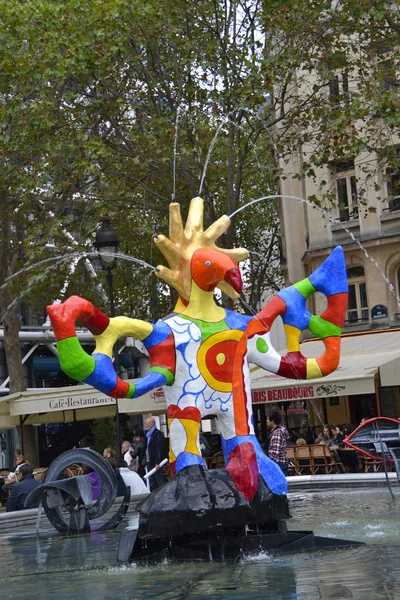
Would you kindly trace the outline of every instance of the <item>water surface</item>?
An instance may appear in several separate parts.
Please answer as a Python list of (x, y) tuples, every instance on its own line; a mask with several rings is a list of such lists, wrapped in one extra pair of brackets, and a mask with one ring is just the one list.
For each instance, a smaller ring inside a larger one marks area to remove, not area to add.
[(291, 495), (291, 509), (293, 517), (289, 524), (289, 529), (313, 529), (316, 534), (365, 541), (366, 547), (274, 557), (263, 554), (250, 557), (236, 564), (198, 563), (174, 564), (164, 563), (150, 567), (132, 565), (128, 567), (115, 567), (115, 561), (120, 530), (68, 538), (48, 531), (37, 541), (34, 535), (18, 534), (0, 539), (0, 561), (1, 598), (26, 599), (35, 598), (65, 600), (145, 600), (149, 599), (168, 600), (245, 600), (266, 599), (319, 600), (352, 598), (356, 600), (400, 599), (400, 492), (395, 501), (391, 500), (386, 490), (363, 490), (348, 492), (327, 492)]

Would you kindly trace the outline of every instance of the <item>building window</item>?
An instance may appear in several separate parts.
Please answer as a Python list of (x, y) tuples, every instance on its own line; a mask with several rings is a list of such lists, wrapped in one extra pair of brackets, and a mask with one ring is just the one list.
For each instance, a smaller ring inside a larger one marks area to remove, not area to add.
[(336, 52), (331, 56), (326, 65), (329, 79), (328, 78), (329, 99), (333, 107), (345, 106), (349, 104), (350, 95), (349, 92), (349, 81), (346, 54), (340, 52)]
[(347, 221), (351, 219), (357, 219), (358, 217), (357, 190), (356, 179), (353, 161), (336, 164), (336, 186), (338, 201), (339, 213), (340, 221)]
[(349, 292), (348, 307), (346, 320), (347, 324), (351, 324), (369, 320), (369, 316), (364, 269), (363, 267), (352, 267), (347, 269), (347, 273)]
[(386, 171), (387, 196), (388, 204), (388, 212), (400, 210), (400, 172), (397, 170), (391, 168), (387, 168)]

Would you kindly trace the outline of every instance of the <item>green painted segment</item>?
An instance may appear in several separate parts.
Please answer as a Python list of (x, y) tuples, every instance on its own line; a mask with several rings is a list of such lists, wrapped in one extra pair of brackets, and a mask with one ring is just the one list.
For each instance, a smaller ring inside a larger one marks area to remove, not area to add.
[(202, 336), (202, 343), (208, 338), (213, 335), (220, 332), (230, 330), (225, 321), (225, 319), (217, 322), (207, 322), (180, 314), (180, 316), (192, 322), (198, 326), (201, 332)]
[(294, 284), (294, 286), (300, 293), (304, 298), (308, 298), (311, 295), (316, 292), (316, 289), (311, 282), (309, 278), (306, 278)]
[(57, 342), (57, 347), (60, 363), (63, 370), (68, 376), (78, 381), (83, 381), (92, 374), (95, 368), (95, 359), (83, 350), (77, 337), (70, 337)]
[(268, 352), (269, 347), (268, 346), (267, 342), (262, 338), (261, 337), (257, 339), (256, 343), (256, 347), (259, 352), (263, 354)]
[(125, 397), (128, 398), (133, 398), (134, 394), (136, 390), (136, 388), (134, 384), (132, 383), (130, 383), (128, 392)]
[(173, 373), (169, 370), (165, 368), (157, 366), (153, 366), (148, 370), (151, 372), (157, 372), (163, 374), (166, 378), (166, 383), (169, 387), (170, 386), (174, 383), (175, 379), (175, 377)]
[(322, 318), (318, 316), (312, 315), (310, 321), (308, 325), (308, 329), (315, 335), (321, 339), (328, 337), (335, 336), (340, 336), (342, 331), (340, 327), (329, 322)]

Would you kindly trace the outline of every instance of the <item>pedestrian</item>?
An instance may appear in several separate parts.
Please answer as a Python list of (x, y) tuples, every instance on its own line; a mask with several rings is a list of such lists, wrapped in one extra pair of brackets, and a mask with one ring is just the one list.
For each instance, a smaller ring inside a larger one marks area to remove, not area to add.
[(139, 475), (143, 480), (146, 470), (146, 453), (147, 445), (145, 432), (141, 429), (136, 429), (134, 432), (134, 449), (130, 453), (133, 460), (135, 461), (136, 466), (135, 470)]
[(126, 440), (122, 443), (121, 452), (122, 458), (124, 459), (127, 464), (128, 468), (132, 467), (131, 466), (132, 461), (133, 461), (131, 453), (134, 450), (131, 444), (128, 440)]
[(6, 512), (18, 511), (24, 509), (37, 507), (37, 504), (25, 506), (25, 501), (31, 491), (40, 486), (40, 482), (34, 479), (33, 472), (33, 467), (27, 463), (20, 465), (19, 472), (22, 476), (20, 482), (13, 485), (12, 487), (11, 494), (6, 505)]
[(267, 429), (271, 432), (269, 437), (268, 452), (268, 457), (279, 465), (283, 473), (287, 476), (288, 472), (287, 441), (289, 437), (289, 434), (286, 428), (281, 425), (281, 414), (275, 411), (267, 417), (266, 425), (267, 423)]
[(159, 465), (166, 456), (165, 445), (165, 439), (163, 433), (156, 427), (156, 423), (154, 417), (148, 417), (145, 421), (146, 436), (147, 442), (146, 459), (147, 473), (154, 468), (156, 468), (156, 472), (150, 477), (150, 489), (152, 492), (165, 482), (164, 474), (162, 469)]

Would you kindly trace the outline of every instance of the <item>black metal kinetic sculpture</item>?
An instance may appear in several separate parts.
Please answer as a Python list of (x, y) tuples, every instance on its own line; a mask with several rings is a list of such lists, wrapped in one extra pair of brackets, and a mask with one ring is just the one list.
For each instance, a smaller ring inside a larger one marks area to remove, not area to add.
[[(98, 518), (105, 514), (112, 506), (116, 498), (117, 484), (115, 473), (109, 464), (95, 451), (88, 449), (73, 449), (62, 454), (53, 461), (46, 472), (43, 485), (33, 490), (26, 499), (25, 505), (36, 504), (43, 505), (44, 510), (50, 522), (57, 531), (65, 535), (91, 531), (90, 521)], [(93, 501), (91, 483), (85, 475), (63, 479), (63, 473), (71, 464), (85, 464), (92, 468), (99, 475), (101, 486), (101, 494), (98, 500)], [(107, 521), (98, 528), (103, 530), (115, 528), (122, 520), (128, 510), (130, 499), (130, 488), (128, 488), (117, 512)], [(41, 512), (39, 508), (37, 530)]]

